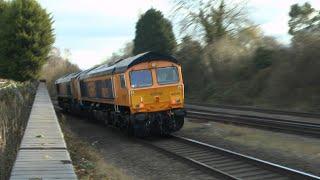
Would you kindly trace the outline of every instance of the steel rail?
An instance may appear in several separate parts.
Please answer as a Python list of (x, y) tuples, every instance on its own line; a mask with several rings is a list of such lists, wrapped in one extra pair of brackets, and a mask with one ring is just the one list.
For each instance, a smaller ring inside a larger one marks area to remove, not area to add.
[(205, 120), (221, 122), (231, 122), (237, 124), (259, 127), (265, 128), (273, 130), (277, 130), (300, 134), (305, 135), (319, 137), (320, 135), (320, 119), (319, 123), (303, 121), (283, 119), (279, 118), (264, 117), (260, 116), (235, 114), (223, 112), (216, 112), (213, 110), (207, 110), (193, 109), (189, 108), (191, 109), (187, 109), (187, 117), (192, 118), (205, 119)]
[(209, 107), (222, 109), (226, 109), (243, 111), (247, 111), (264, 113), (280, 115), (287, 115), (303, 117), (318, 118), (320, 118), (320, 113), (312, 112), (293, 111), (285, 110), (271, 109), (255, 107), (245, 106), (241, 106), (223, 105), (215, 105), (203, 103), (187, 103), (186, 106), (192, 105)]
[(307, 173), (269, 162), (245, 155), (244, 155), (225, 149), (187, 138), (173, 135), (168, 138), (162, 139), (150, 139), (142, 140), (144, 143), (151, 146), (157, 150), (164, 152), (169, 155), (189, 163), (196, 166), (199, 170), (204, 171), (224, 179), (232, 179), (236, 180), (245, 179), (320, 179), (320, 177)]

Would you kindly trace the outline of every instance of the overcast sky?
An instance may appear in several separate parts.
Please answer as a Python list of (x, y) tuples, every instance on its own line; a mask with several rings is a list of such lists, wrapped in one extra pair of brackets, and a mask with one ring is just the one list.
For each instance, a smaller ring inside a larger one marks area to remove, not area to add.
[[(171, 0), (53, 0), (38, 0), (43, 7), (47, 9), (48, 12), (52, 13), (54, 20), (54, 26), (56, 38), (55, 46), (61, 49), (69, 49), (71, 52), (70, 61), (79, 65), (79, 68), (86, 69), (100, 63), (120, 48), (126, 43), (131, 41), (134, 37), (135, 31), (135, 24), (141, 14), (152, 7), (162, 11), (166, 17), (170, 16), (173, 8), (173, 4)], [(307, 2), (304, 0), (248, 0), (249, 12), (249, 18), (253, 20), (256, 24), (259, 24), (265, 34), (275, 36), (280, 42), (287, 43), (291, 40), (287, 33), (288, 29), (287, 23), (288, 21), (288, 13), (291, 5), (295, 3), (302, 3)], [(320, 0), (308, 0), (316, 9), (320, 9)], [(177, 24), (173, 24), (177, 36), (179, 37)]]

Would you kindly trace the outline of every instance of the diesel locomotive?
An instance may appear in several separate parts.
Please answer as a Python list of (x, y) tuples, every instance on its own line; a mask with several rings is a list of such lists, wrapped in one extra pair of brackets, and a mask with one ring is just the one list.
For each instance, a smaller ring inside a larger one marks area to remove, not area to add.
[(128, 58), (119, 60), (112, 64), (106, 64), (76, 73), (69, 74), (60, 78), (55, 81), (59, 106), (66, 111), (73, 112), (80, 112), (85, 113), (91, 117), (117, 127), (130, 134), (141, 137), (152, 135), (167, 135), (181, 129), (184, 123), (185, 112), (184, 109), (184, 88), (183, 79), (180, 66), (174, 57), (153, 52), (147, 52)]

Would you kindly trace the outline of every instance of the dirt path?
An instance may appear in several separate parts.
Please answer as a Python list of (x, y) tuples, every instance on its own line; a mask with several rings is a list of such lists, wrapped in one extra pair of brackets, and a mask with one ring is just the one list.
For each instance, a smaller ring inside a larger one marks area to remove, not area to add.
[(102, 126), (101, 124), (91, 123), (83, 119), (67, 115), (65, 115), (66, 120), (66, 124), (80, 139), (89, 143), (101, 153), (105, 161), (113, 166), (117, 167), (133, 179), (164, 179), (168, 180), (185, 179), (212, 179), (214, 178), (200, 172), (195, 168), (180, 162), (163, 154), (141, 144), (119, 132), (118, 130)]

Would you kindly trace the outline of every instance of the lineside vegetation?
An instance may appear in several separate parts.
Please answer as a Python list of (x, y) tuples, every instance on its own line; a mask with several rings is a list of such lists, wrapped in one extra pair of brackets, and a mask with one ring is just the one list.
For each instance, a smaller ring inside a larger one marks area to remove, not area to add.
[[(264, 35), (258, 25), (253, 23), (248, 16), (248, 8), (246, 4), (240, 1), (236, 3), (230, 0), (197, 0), (193, 1), (183, 0), (176, 0), (176, 8), (170, 20), (181, 22), (177, 25), (181, 30), (181, 39), (174, 51), (167, 51), (174, 55), (182, 65), (185, 84), (186, 98), (188, 102), (203, 102), (216, 104), (256, 106), (270, 108), (279, 108), (289, 110), (314, 111), (320, 110), (320, 61), (320, 50), (320, 13), (308, 3), (300, 4), (293, 4), (290, 11), (288, 24), (292, 42), (286, 45), (271, 36)], [(141, 26), (141, 21), (152, 11), (161, 12), (151, 9), (142, 15), (136, 26), (136, 36), (133, 43), (128, 43), (126, 48), (115, 54), (120, 57), (135, 53), (130, 50), (140, 48), (140, 44), (151, 44), (143, 48), (145, 51), (154, 50), (154, 46), (150, 42), (150, 38), (141, 39), (141, 31), (146, 36), (153, 33), (149, 28), (156, 20), (143, 22), (145, 26)], [(136, 43), (136, 39), (140, 39), (139, 44)]]
[(48, 54), (54, 41), (54, 37), (52, 25), (53, 21), (51, 15), (47, 13), (45, 9), (42, 8), (36, 0), (16, 0), (8, 1), (0, 0), (0, 68), (0, 78), (11, 79), (18, 81), (26, 81), (31, 79), (35, 79), (39, 77), (39, 72), (43, 64), (46, 62)]

